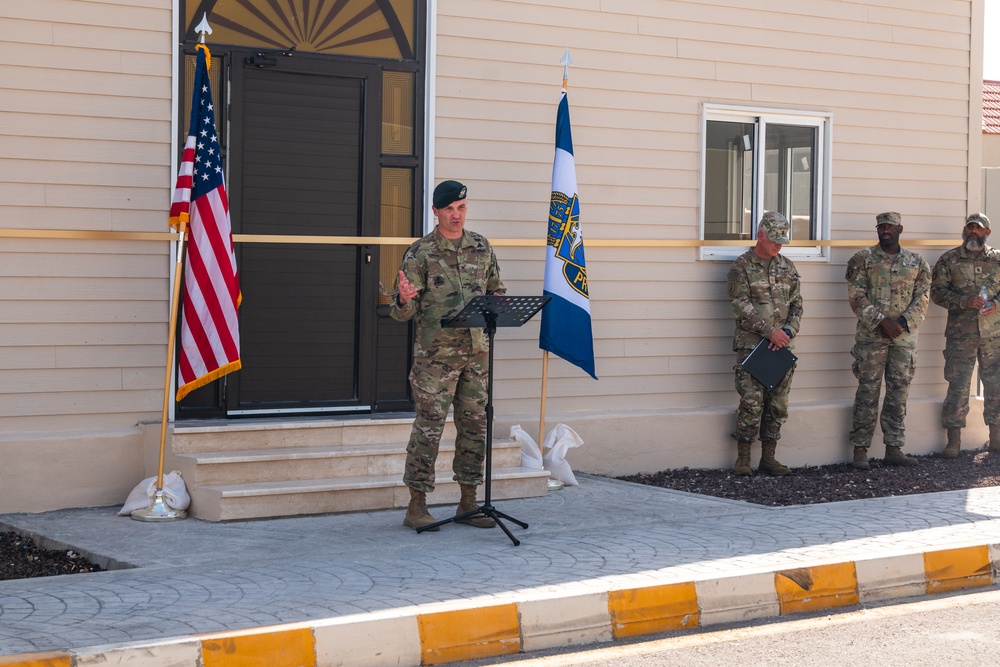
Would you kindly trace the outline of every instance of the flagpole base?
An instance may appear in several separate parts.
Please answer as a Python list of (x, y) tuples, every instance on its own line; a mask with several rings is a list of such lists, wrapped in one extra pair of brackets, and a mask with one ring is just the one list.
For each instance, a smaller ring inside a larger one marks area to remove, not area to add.
[(162, 490), (158, 490), (155, 494), (154, 498), (150, 507), (133, 511), (130, 516), (134, 520), (146, 522), (153, 522), (172, 521), (185, 519), (187, 515), (186, 511), (182, 510), (176, 510), (168, 506), (164, 500), (164, 495)]

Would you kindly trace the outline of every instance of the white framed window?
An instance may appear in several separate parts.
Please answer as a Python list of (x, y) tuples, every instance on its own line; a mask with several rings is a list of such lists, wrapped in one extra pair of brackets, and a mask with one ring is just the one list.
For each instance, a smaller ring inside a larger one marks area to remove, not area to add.
[[(832, 114), (824, 112), (810, 112), (705, 104), (703, 108), (703, 124), (700, 238), (705, 241), (751, 241), (756, 238), (758, 222), (765, 211), (779, 211), (791, 222), (791, 241), (825, 240), (829, 238), (830, 156)], [(824, 260), (828, 258), (828, 245), (785, 246), (782, 252), (794, 259)], [(746, 250), (744, 245), (707, 245), (700, 248), (700, 259), (733, 259)]]

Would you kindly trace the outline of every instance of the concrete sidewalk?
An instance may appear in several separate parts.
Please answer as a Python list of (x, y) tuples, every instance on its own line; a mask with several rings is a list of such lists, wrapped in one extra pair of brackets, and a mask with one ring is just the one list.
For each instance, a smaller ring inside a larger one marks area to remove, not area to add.
[[(768, 508), (578, 474), (581, 485), (533, 499), (496, 502), (497, 509), (530, 524), (528, 529), (506, 524), (522, 544), (515, 547), (502, 531), (449, 524), (436, 533), (417, 534), (401, 526), (402, 510), (219, 524), (193, 520), (149, 524), (115, 516), (117, 507), (0, 516), (0, 527), (44, 538), (49, 546), (71, 547), (98, 562), (127, 564), (108, 572), (0, 582), (0, 664), (201, 666), (253, 664), (284, 665), (420, 665), (603, 641), (618, 638), (994, 584), (1000, 562), (1000, 487), (786, 508)], [(437, 519), (451, 515), (454, 507), (431, 508)]]

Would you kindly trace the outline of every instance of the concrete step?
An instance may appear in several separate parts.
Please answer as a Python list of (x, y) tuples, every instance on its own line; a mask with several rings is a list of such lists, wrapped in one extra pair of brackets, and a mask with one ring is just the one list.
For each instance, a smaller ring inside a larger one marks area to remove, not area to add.
[[(412, 417), (391, 418), (305, 419), (258, 419), (242, 421), (184, 422), (173, 426), (165, 463), (166, 470), (180, 470), (192, 500), (189, 515), (211, 521), (222, 521), (397, 508), (406, 507), (410, 495), (402, 480)], [(491, 499), (509, 499), (546, 495), (549, 473), (520, 467), (520, 447), (515, 441), (493, 437)], [(451, 480), (456, 429), (450, 419), (445, 428), (436, 465), (437, 489), (428, 499), (431, 504), (458, 503), (459, 485)]]
[[(297, 448), (317, 446), (350, 446), (408, 441), (414, 418), (376, 418), (307, 420), (299, 421), (283, 419), (260, 419), (241, 421), (184, 422), (174, 425), (172, 432), (172, 450), (176, 453), (239, 451), (258, 449)], [(453, 440), (455, 436), (454, 424), (449, 419), (441, 441)]]
[[(187, 483), (202, 485), (229, 484), (251, 482), (298, 480), (321, 478), (391, 475), (402, 477), (405, 467), (406, 443), (377, 443), (352, 446), (281, 447), (272, 449), (232, 450), (175, 454), (175, 467), (181, 471)], [(492, 465), (496, 468), (520, 466), (520, 446), (512, 440), (494, 441)], [(441, 443), (435, 468), (439, 475), (450, 473), (454, 454), (454, 443)]]
[[(188, 490), (192, 495), (191, 516), (210, 521), (226, 521), (313, 514), (364, 511), (407, 507), (410, 498), (409, 490), (397, 475), (365, 475), (367, 476), (200, 486)], [(507, 500), (516, 498), (539, 497), (547, 494), (548, 472), (517, 467), (492, 469), (491, 500)], [(460, 497), (459, 485), (449, 478), (437, 480), (436, 491), (428, 496), (428, 505), (456, 504)], [(484, 490), (481, 485), (478, 499), (482, 503)], [(437, 519), (446, 518), (447, 514), (438, 512)]]

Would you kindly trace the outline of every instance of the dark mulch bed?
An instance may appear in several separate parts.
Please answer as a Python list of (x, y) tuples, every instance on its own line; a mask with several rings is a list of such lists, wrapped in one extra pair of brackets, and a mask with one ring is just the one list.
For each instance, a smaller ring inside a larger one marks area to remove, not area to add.
[(30, 539), (21, 536), (13, 532), (0, 532), (0, 580), (8, 580), (102, 571), (101, 567), (89, 562), (85, 558), (71, 550), (45, 550), (40, 548)]
[[(881, 465), (880, 459), (871, 459), (872, 468), (867, 471), (856, 471), (847, 463), (794, 468), (790, 476), (772, 477), (755, 472), (751, 477), (735, 476), (730, 469), (716, 470), (683, 468), (616, 478), (626, 481), (769, 506), (798, 505), (996, 486), (1000, 486), (1000, 455), (979, 451), (962, 451), (957, 459), (943, 459), (936, 455), (918, 456), (919, 465), (905, 468)], [(780, 446), (776, 457), (781, 461)], [(876, 455), (875, 447), (870, 453)]]

